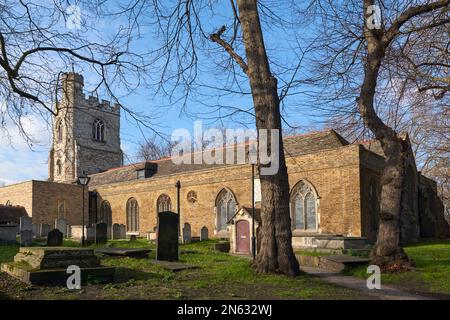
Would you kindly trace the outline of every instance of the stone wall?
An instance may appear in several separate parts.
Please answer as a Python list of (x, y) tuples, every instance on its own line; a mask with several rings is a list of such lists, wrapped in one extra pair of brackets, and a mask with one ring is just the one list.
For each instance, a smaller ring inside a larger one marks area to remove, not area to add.
[(11, 185), (0, 188), (0, 203), (5, 204), (9, 201), (11, 205), (19, 205), (25, 207), (26, 210), (29, 216), (32, 216), (33, 212), (32, 193), (33, 189), (32, 188), (32, 181), (27, 181), (20, 183)]
[[(36, 224), (42, 223), (54, 226), (55, 219), (59, 218), (58, 205), (64, 201), (64, 217), (70, 225), (81, 224), (82, 216), (82, 187), (75, 185), (33, 180), (18, 184), (0, 188), (0, 202), (5, 203), (9, 200), (14, 205), (20, 205), (25, 207), (28, 213)], [(87, 222), (87, 189), (86, 187), (85, 204), (85, 214)]]
[[(179, 174), (96, 186), (90, 190), (98, 192), (100, 205), (102, 201), (109, 201), (112, 211), (113, 223), (126, 224), (126, 202), (133, 197), (138, 201), (140, 212), (140, 233), (143, 237), (147, 231), (152, 231), (156, 225), (156, 204), (158, 197), (162, 194), (166, 194), (171, 198), (172, 210), (176, 211), (176, 191), (175, 184), (177, 180), (181, 180), (181, 225), (187, 222), (191, 225), (192, 236), (199, 236), (201, 227), (205, 226), (210, 230), (210, 234), (214, 237), (216, 224), (215, 205), (216, 197), (223, 188), (227, 188), (232, 191), (236, 198), (238, 207), (244, 206), (251, 207), (251, 165), (237, 165), (220, 168), (190, 171)], [(360, 202), (359, 155), (359, 145), (351, 145), (334, 149), (295, 157), (287, 159), (290, 188), (304, 178), (313, 185), (319, 196), (318, 211), (321, 233), (340, 234), (356, 236), (361, 236)], [(187, 202), (187, 195), (189, 191), (195, 191), (198, 195), (196, 203)]]

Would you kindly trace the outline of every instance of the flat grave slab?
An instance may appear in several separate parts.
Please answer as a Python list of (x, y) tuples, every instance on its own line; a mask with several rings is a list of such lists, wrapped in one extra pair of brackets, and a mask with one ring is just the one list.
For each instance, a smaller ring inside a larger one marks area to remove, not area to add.
[(176, 272), (189, 269), (195, 269), (199, 267), (197, 266), (196, 266), (180, 262), (167, 261), (155, 260), (150, 260), (151, 263), (159, 266), (167, 270), (172, 272)]
[(110, 256), (128, 257), (137, 258), (146, 258), (148, 257), (148, 253), (152, 251), (151, 249), (139, 248), (102, 248), (100, 249), (95, 249), (95, 253), (98, 253)]
[(71, 275), (66, 272), (69, 266), (74, 265), (79, 267), (81, 272), (81, 281), (85, 281), (91, 278), (103, 282), (110, 282), (114, 280), (115, 268), (101, 266), (98, 258), (94, 253), (94, 249), (84, 248), (46, 247), (22, 247), (16, 255), (13, 262), (5, 263), (1, 264), (1, 270), (18, 279), (24, 282), (35, 285), (66, 285), (67, 278)]

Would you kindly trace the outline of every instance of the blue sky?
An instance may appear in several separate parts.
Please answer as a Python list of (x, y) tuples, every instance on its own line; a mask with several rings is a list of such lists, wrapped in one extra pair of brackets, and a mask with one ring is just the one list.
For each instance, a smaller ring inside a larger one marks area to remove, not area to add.
[[(219, 104), (246, 109), (252, 109), (251, 96), (235, 94), (222, 96), (219, 92), (206, 86), (219, 86), (230, 77), (222, 69), (215, 67), (215, 63), (229, 57), (219, 48), (212, 52), (201, 53), (199, 65), (198, 85), (200, 89), (194, 93), (187, 104), (189, 113), (196, 113), (191, 117), (182, 112), (182, 103), (178, 102), (168, 106), (169, 101), (167, 97), (160, 94), (155, 94), (153, 88), (144, 86), (124, 98), (121, 102), (134, 111), (144, 114), (152, 118), (150, 125), (159, 132), (170, 135), (173, 130), (180, 128), (184, 128), (192, 131), (194, 119), (198, 116), (213, 118), (204, 122), (204, 127), (216, 127), (220, 125), (235, 128), (246, 124), (252, 129), (254, 125), (252, 117), (245, 114), (241, 114), (225, 119), (223, 123), (213, 123), (220, 112), (213, 112), (207, 105)], [(0, 133), (0, 184), (8, 184), (31, 179), (47, 180), (47, 159), (50, 146), (50, 131), (46, 122), (39, 117), (29, 116), (25, 123), (32, 137), (36, 140), (32, 147), (26, 144), (16, 129), (11, 123), (7, 124), (9, 136), (4, 133)], [(299, 56), (296, 47), (302, 40), (299, 34), (290, 33), (290, 31), (273, 25), (269, 28), (267, 24), (263, 26), (267, 50), (271, 59), (281, 66), (293, 66), (298, 62)], [(126, 156), (125, 162), (134, 162), (138, 142), (144, 140), (143, 136), (151, 136), (152, 132), (144, 128), (139, 128), (126, 112), (122, 112), (121, 125), (121, 138), (122, 148)], [(300, 106), (307, 102), (301, 94), (285, 99), (283, 106), (286, 119), (291, 125), (300, 126), (300, 132), (316, 129), (318, 124), (311, 122), (311, 118), (301, 112)], [(219, 8), (214, 15), (205, 15), (203, 23), (204, 29), (211, 32), (215, 31), (228, 21), (229, 8)], [(133, 49), (141, 52), (158, 46), (158, 39), (148, 29), (144, 29), (145, 35), (135, 43)], [(100, 21), (96, 23), (99, 31), (104, 32), (120, 25), (121, 21)], [(93, 85), (93, 75), (87, 70), (82, 71), (75, 65), (74, 70), (82, 72), (85, 78), (85, 90), (91, 90)], [(289, 12), (289, 7), (285, 7), (281, 4), (274, 3), (274, 9), (279, 11), (282, 17), (284, 12)], [(245, 78), (240, 75), (244, 90), (248, 92), (248, 85)], [(283, 76), (286, 80), (290, 79), (290, 73)], [(157, 79), (159, 75), (155, 74), (150, 78)], [(272, 64), (273, 69), (279, 69), (276, 65)], [(214, 48), (214, 44), (209, 44), (209, 48)], [(128, 92), (119, 92), (125, 96)]]

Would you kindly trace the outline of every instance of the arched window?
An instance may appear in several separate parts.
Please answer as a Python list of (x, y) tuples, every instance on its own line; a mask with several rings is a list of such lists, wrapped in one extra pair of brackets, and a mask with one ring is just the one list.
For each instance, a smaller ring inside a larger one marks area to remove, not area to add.
[(233, 217), (236, 211), (236, 200), (233, 195), (230, 191), (226, 189), (222, 189), (222, 190), (217, 197), (216, 202), (217, 218), (216, 216), (217, 229), (218, 231), (222, 230), (226, 230), (227, 226), (227, 222)]
[(102, 120), (96, 119), (93, 124), (93, 139), (97, 141), (104, 141), (104, 124)]
[(62, 163), (61, 159), (58, 159), (56, 163), (56, 171), (57, 175), (61, 175), (62, 173)]
[(102, 222), (107, 224), (108, 225), (112, 225), (112, 212), (110, 204), (108, 201), (104, 201), (101, 203), (99, 215), (97, 221), (98, 222)]
[(61, 142), (63, 138), (62, 125), (62, 120), (59, 120), (56, 125), (56, 133), (57, 141), (60, 142)]
[(157, 200), (157, 212), (171, 211), (172, 209), (171, 200), (169, 196), (165, 194), (163, 194), (159, 196)]
[(291, 194), (291, 213), (292, 225), (294, 229), (307, 230), (312, 231), (317, 229), (317, 198), (316, 194), (312, 186), (308, 183), (304, 181), (300, 181), (294, 188)]
[(126, 214), (127, 212), (127, 232), (138, 232), (139, 230), (139, 208), (138, 203), (135, 198), (130, 198), (127, 203)]
[(66, 207), (65, 202), (64, 200), (60, 200), (59, 202), (58, 200), (58, 218), (61, 219), (62, 219), (66, 217)]

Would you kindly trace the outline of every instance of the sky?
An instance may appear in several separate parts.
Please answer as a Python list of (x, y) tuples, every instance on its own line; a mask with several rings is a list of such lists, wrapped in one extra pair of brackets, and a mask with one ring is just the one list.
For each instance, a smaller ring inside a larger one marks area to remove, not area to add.
[[(247, 95), (243, 96), (238, 94), (225, 95), (207, 86), (219, 86), (230, 78), (220, 67), (215, 67), (215, 63), (223, 61), (227, 56), (219, 47), (216, 51), (205, 53), (199, 62), (198, 83), (201, 88), (187, 102), (188, 111), (196, 116), (189, 116), (182, 112), (183, 106), (181, 101), (173, 103), (169, 106), (169, 99), (145, 85), (129, 95), (125, 92), (121, 92), (123, 98), (122, 103), (133, 110), (151, 118), (150, 125), (156, 131), (170, 135), (173, 130), (181, 128), (192, 130), (197, 115), (211, 120), (204, 119), (204, 128), (222, 126), (235, 128), (245, 126), (253, 128), (253, 118), (243, 114), (226, 118), (224, 123), (215, 123), (210, 119), (217, 119), (218, 111), (213, 112), (210, 106), (216, 104), (239, 107), (245, 109), (252, 109), (251, 97)], [(0, 132), (0, 185), (10, 184), (32, 179), (41, 180), (47, 179), (48, 153), (50, 148), (51, 134), (48, 123), (39, 117), (30, 114), (25, 121), (25, 127), (34, 140), (32, 146), (28, 145), (12, 123), (6, 123), (7, 132)], [(277, 62), (271, 66), (276, 70), (278, 64), (282, 66), (294, 66), (299, 60), (298, 52), (293, 48), (296, 44), (291, 41), (293, 35), (274, 24), (269, 28), (267, 23), (263, 28), (268, 53), (270, 58)], [(128, 114), (122, 110), (121, 119), (121, 146), (125, 156), (125, 163), (135, 162), (138, 143), (153, 134), (151, 130), (137, 126)], [(300, 126), (300, 132), (308, 131), (313, 127), (317, 126), (309, 117), (295, 109), (296, 105), (304, 103), (300, 95), (293, 98), (287, 98), (283, 103), (283, 108), (289, 125)], [(213, 32), (225, 24), (229, 8), (220, 8), (212, 15), (205, 15), (202, 22), (204, 29)], [(158, 37), (144, 29), (148, 33), (135, 43), (133, 49), (141, 52), (158, 46)], [(85, 92), (93, 89), (94, 78), (92, 73), (75, 65), (73, 70), (82, 72), (85, 79)], [(107, 33), (120, 25), (122, 21), (100, 21), (96, 23), (99, 31)], [(281, 16), (285, 16), (289, 9), (275, 2), (273, 8), (279, 11)], [(241, 78), (244, 90), (248, 90), (246, 79)], [(290, 76), (288, 72), (284, 77), (287, 81)], [(153, 80), (159, 75), (152, 75)], [(81, 7), (81, 15), (85, 13)], [(295, 38), (298, 44), (299, 38)]]

